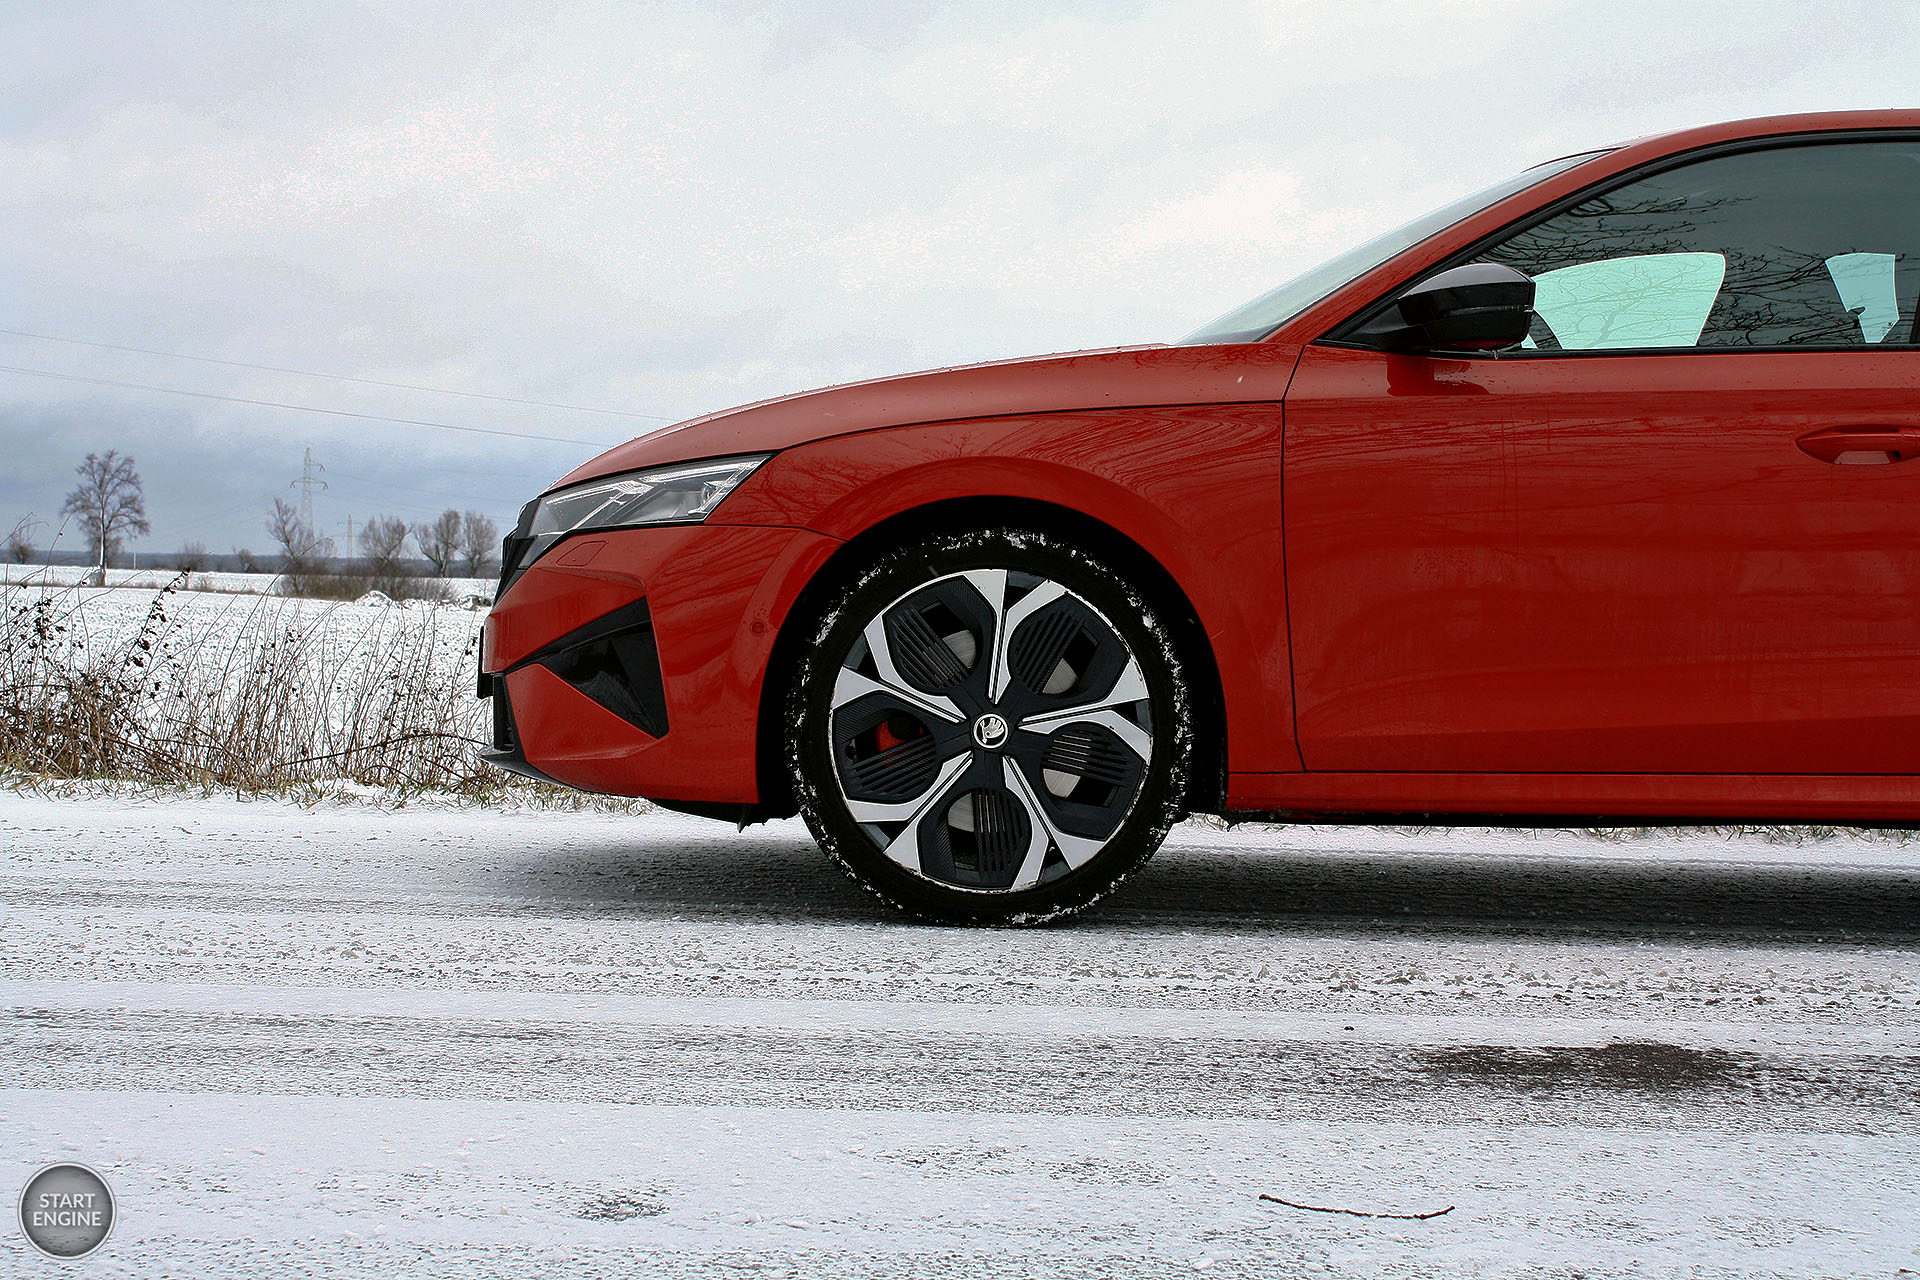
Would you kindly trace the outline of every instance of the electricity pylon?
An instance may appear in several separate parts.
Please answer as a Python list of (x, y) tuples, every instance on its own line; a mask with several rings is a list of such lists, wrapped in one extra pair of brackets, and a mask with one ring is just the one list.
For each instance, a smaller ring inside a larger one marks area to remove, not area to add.
[(313, 493), (317, 490), (325, 491), (328, 487), (327, 483), (319, 478), (319, 473), (324, 472), (324, 466), (316, 462), (309, 446), (305, 452), (302, 475), (300, 479), (291, 483), (288, 487), (301, 489), (300, 518), (308, 530), (316, 530), (313, 506)]

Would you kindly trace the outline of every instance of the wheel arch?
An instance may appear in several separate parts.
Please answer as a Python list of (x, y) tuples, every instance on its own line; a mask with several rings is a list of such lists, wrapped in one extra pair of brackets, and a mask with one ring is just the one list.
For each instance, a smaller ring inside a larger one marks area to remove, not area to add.
[(972, 495), (910, 507), (876, 522), (839, 546), (802, 587), (780, 628), (769, 656), (757, 711), (756, 770), (760, 813), (786, 816), (796, 811), (784, 761), (784, 709), (802, 651), (837, 588), (851, 580), (880, 553), (924, 536), (991, 525), (1026, 528), (1065, 538), (1121, 569), (1168, 617), (1182, 664), (1193, 679), (1196, 754), (1190, 773), (1186, 808), (1199, 812), (1220, 812), (1226, 800), (1226, 710), (1217, 658), (1192, 601), (1164, 565), (1141, 545), (1113, 526), (1075, 509), (1041, 499)]

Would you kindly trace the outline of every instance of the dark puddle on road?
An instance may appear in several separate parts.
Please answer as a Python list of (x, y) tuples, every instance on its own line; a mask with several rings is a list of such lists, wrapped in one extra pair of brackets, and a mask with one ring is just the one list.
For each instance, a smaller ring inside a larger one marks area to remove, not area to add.
[(639, 1218), (658, 1216), (666, 1212), (666, 1205), (656, 1192), (642, 1193), (616, 1191), (593, 1194), (575, 1212), (576, 1217), (595, 1221), (618, 1222)]
[(1728, 1084), (1753, 1075), (1763, 1062), (1759, 1055), (1716, 1049), (1699, 1049), (1657, 1042), (1617, 1042), (1595, 1047), (1527, 1047), (1472, 1045), (1423, 1053), (1421, 1066), (1428, 1074), (1456, 1083), (1467, 1081), (1522, 1088), (1626, 1089), (1648, 1091), (1691, 1089)]

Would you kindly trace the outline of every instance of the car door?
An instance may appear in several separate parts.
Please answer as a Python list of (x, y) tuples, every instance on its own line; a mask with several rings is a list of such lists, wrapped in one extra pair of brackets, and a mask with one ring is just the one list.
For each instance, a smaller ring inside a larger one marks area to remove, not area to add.
[(1367, 313), (1306, 350), (1285, 400), (1284, 527), (1298, 740), (1308, 770), (1788, 774), (1920, 774), (1920, 350), (1913, 345), (1920, 276), (1920, 139), (1886, 135), (1725, 151), (1638, 175), (1455, 259), (1506, 262), (1536, 279), (1536, 327), (1523, 350), (1496, 356), (1390, 354), (1344, 337)]

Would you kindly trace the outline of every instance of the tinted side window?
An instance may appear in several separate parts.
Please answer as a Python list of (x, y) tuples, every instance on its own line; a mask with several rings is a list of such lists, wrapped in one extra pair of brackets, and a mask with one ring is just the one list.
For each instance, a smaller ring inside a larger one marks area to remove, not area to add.
[(1526, 346), (1563, 349), (1898, 344), (1913, 341), (1916, 295), (1920, 293), (1920, 142), (1893, 141), (1804, 144), (1729, 155), (1688, 164), (1597, 196), (1507, 240), (1481, 256), (1514, 266), (1537, 280), (1536, 319)]

